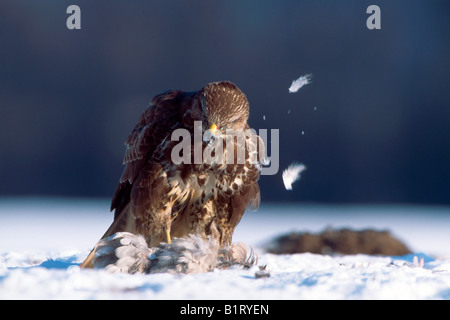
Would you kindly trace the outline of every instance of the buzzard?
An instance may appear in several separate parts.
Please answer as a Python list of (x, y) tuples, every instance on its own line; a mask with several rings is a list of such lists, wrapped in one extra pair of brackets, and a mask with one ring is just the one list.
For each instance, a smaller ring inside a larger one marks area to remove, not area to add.
[[(264, 144), (255, 131), (250, 128), (247, 122), (249, 115), (249, 103), (244, 93), (233, 83), (227, 81), (208, 83), (199, 91), (190, 92), (171, 90), (155, 96), (126, 141), (126, 149), (123, 163), (125, 167), (112, 200), (111, 211), (114, 210), (114, 221), (101, 239), (111, 237), (114, 233), (125, 232), (142, 236), (149, 247), (156, 247), (163, 243), (171, 243), (173, 238), (181, 238), (199, 234), (204, 240), (212, 238), (223, 248), (230, 247), (234, 230), (247, 208), (258, 208), (260, 200), (260, 193), (258, 183), (261, 167), (265, 160)], [(177, 129), (187, 134), (188, 148), (179, 149), (180, 140), (172, 138)], [(81, 267), (93, 267), (95, 248), (82, 264)], [(183, 162), (173, 160), (174, 155), (182, 156)]]

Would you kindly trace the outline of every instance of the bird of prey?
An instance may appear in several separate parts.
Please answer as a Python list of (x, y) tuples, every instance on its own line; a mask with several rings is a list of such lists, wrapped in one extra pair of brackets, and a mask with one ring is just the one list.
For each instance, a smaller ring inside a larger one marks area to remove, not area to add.
[[(261, 165), (266, 163), (264, 144), (255, 131), (250, 128), (247, 122), (249, 115), (249, 103), (244, 93), (233, 83), (227, 81), (208, 83), (199, 91), (190, 92), (171, 90), (155, 96), (125, 142), (126, 149), (123, 163), (125, 167), (112, 200), (111, 211), (114, 210), (114, 221), (101, 239), (105, 239), (118, 232), (125, 232), (142, 236), (149, 247), (156, 247), (163, 243), (171, 243), (173, 238), (187, 237), (193, 234), (201, 236), (204, 240), (212, 238), (223, 248), (230, 247), (234, 230), (247, 208), (251, 207), (255, 209), (259, 206), (260, 194), (258, 183)], [(181, 140), (172, 138), (172, 134), (178, 129), (188, 134), (189, 149), (176, 149)], [(82, 264), (81, 267), (93, 267), (95, 248)], [(173, 155), (182, 152), (183, 162), (173, 161)], [(221, 145), (222, 149), (211, 147)], [(196, 133), (196, 123), (200, 125)], [(211, 157), (201, 157), (207, 153)], [(239, 159), (239, 155), (243, 155), (243, 159)]]

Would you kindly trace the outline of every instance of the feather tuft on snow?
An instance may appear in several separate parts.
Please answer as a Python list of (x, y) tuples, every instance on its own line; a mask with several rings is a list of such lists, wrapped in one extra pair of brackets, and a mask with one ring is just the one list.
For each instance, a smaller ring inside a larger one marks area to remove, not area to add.
[(164, 272), (175, 273), (181, 273), (188, 274), (211, 271), (216, 266), (217, 262), (219, 246), (218, 242), (210, 235), (205, 241), (200, 235), (189, 235), (185, 238), (175, 238), (171, 244), (161, 243), (156, 251), (149, 257), (150, 265), (144, 273), (160, 273)]
[(248, 254), (245, 246), (241, 243), (233, 243), (230, 247), (221, 249), (219, 248), (219, 244), (212, 236), (208, 236), (206, 240), (200, 235), (189, 235), (184, 238), (174, 238), (172, 244), (162, 243), (157, 247), (149, 248), (144, 238), (141, 236), (126, 232), (119, 232), (100, 241), (95, 249), (94, 268), (104, 268), (108, 271), (114, 273), (179, 273), (188, 274), (211, 271), (215, 268), (224, 269), (236, 265), (246, 268), (248, 268), (257, 262), (257, 258), (253, 251)]
[(112, 273), (140, 273), (147, 269), (150, 262), (147, 257), (157, 250), (154, 248), (149, 248), (144, 238), (127, 232), (120, 232), (101, 240), (97, 245), (95, 249), (95, 257), (93, 262), (94, 268), (104, 268)]
[(300, 179), (300, 175), (306, 168), (307, 167), (303, 164), (299, 163), (292, 163), (292, 164), (288, 166), (288, 168), (283, 171), (282, 176), (283, 180), (286, 190), (292, 190), (292, 184), (296, 181)]
[(289, 93), (294, 93), (296, 92), (305, 85), (311, 83), (312, 78), (312, 74), (306, 74), (293, 81), (290, 87), (289, 88)]
[(246, 245), (240, 242), (237, 243), (232, 243), (230, 247), (219, 250), (220, 253), (217, 267), (220, 269), (225, 269), (230, 267), (234, 265), (238, 265), (246, 269), (250, 268), (252, 266), (257, 264), (258, 258), (251, 247), (249, 253)]

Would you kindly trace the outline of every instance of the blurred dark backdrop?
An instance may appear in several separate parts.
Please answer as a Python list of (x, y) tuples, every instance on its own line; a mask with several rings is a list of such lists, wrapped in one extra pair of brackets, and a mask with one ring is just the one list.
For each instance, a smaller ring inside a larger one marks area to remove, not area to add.
[[(344, 202), (450, 204), (450, 21), (448, 0), (374, 1), (293, 1), (236, 0), (218, 1), (116, 1), (112, 0), (78, 1), (1, 0), (0, 5), (0, 196), (31, 195), (111, 197), (122, 170), (123, 142), (154, 95), (168, 89), (197, 90), (210, 81), (232, 80), (245, 92), (251, 104), (250, 125), (256, 129), (280, 128), (280, 169), (278, 175), (261, 177), (262, 201)], [(304, 162), (308, 168), (290, 192), (284, 189), (281, 173), (292, 161)], [(81, 30), (68, 30), (66, 9), (71, 3), (81, 7)], [(381, 7), (381, 30), (368, 30), (366, 9), (371, 3)], [(294, 94), (287, 93), (291, 81), (306, 73), (313, 73), (313, 83)]]

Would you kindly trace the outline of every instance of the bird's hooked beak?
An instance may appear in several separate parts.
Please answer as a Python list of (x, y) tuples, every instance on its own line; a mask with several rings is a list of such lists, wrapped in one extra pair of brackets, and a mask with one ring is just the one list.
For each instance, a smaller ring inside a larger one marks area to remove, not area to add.
[(214, 124), (210, 126), (209, 130), (211, 130), (211, 132), (214, 136), (218, 130), (218, 128), (216, 124)]
[(210, 142), (212, 139), (217, 137), (220, 136), (221, 132), (217, 126), (218, 125), (214, 124), (210, 126), (208, 130), (206, 130), (203, 136), (203, 141), (206, 142)]

